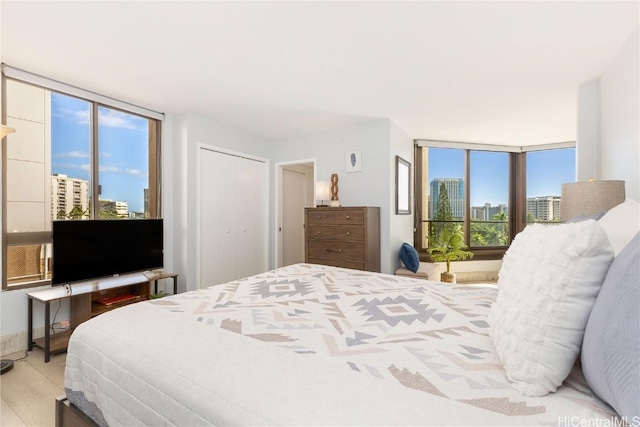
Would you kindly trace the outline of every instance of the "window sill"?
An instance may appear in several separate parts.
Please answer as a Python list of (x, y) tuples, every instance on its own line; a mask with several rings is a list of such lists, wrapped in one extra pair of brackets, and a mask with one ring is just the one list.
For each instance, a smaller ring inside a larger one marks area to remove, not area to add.
[(43, 287), (52, 285), (51, 280), (47, 279), (48, 280), (41, 280), (29, 282), (26, 282), (15, 284), (4, 285), (2, 290), (3, 292), (10, 291), (21, 290), (26, 289)]

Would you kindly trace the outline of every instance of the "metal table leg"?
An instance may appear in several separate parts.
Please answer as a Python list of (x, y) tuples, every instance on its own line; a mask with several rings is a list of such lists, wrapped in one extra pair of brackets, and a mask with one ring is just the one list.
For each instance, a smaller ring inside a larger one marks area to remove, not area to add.
[(45, 305), (45, 332), (44, 339), (45, 363), (48, 363), (50, 359), (50, 302), (46, 300)]
[(33, 350), (33, 302), (32, 298), (28, 298), (28, 350), (31, 351)]

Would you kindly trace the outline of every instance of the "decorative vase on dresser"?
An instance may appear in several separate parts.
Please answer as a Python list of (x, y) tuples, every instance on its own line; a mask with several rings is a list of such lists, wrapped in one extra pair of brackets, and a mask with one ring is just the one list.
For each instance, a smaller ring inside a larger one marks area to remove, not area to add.
[(375, 272), (380, 272), (380, 207), (341, 207), (337, 208), (325, 207), (319, 208), (305, 208), (305, 236), (306, 262)]

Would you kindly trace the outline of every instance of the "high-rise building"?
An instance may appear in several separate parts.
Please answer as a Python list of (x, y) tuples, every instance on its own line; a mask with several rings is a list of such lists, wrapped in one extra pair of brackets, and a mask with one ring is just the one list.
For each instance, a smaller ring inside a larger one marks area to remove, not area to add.
[(503, 212), (507, 214), (507, 204), (500, 204), (497, 206), (493, 206), (489, 203), (485, 203), (485, 206), (471, 206), (471, 220), (487, 221), (492, 220), (495, 215), (499, 213)]
[(146, 188), (143, 190), (144, 194), (144, 218), (148, 218), (150, 217), (149, 204), (149, 192), (148, 188)]
[(75, 213), (81, 213), (80, 218), (89, 218), (88, 209), (89, 205), (88, 188), (88, 181), (75, 178), (70, 178), (63, 174), (53, 174), (51, 177), (51, 216), (52, 220), (61, 219)]
[(527, 198), (527, 214), (531, 215), (539, 221), (551, 221), (558, 220), (560, 216), (560, 208), (561, 198), (558, 196), (544, 196), (538, 197)]
[(100, 216), (103, 218), (129, 218), (128, 203), (125, 201), (114, 201), (106, 199), (100, 199)]
[(128, 203), (125, 201), (116, 201), (115, 203), (115, 207), (118, 218), (126, 218), (129, 216)]
[(460, 178), (434, 178), (430, 184), (430, 218), (434, 218), (437, 213), (437, 207), (440, 189), (440, 186), (444, 183), (450, 203), (452, 217), (462, 219), (464, 216), (464, 180)]

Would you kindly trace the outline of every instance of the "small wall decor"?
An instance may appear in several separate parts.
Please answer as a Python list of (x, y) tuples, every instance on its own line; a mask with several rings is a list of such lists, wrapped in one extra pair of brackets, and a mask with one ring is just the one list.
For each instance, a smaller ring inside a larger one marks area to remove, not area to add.
[(346, 172), (358, 172), (362, 171), (362, 151), (350, 151), (346, 152), (346, 156), (345, 163)]
[(407, 161), (396, 155), (396, 192), (395, 196), (396, 202), (396, 214), (411, 214), (411, 187), (410, 183), (411, 175), (411, 164)]
[(335, 173), (331, 175), (331, 200), (329, 206), (332, 207), (340, 207), (340, 204), (338, 196), (338, 175)]

